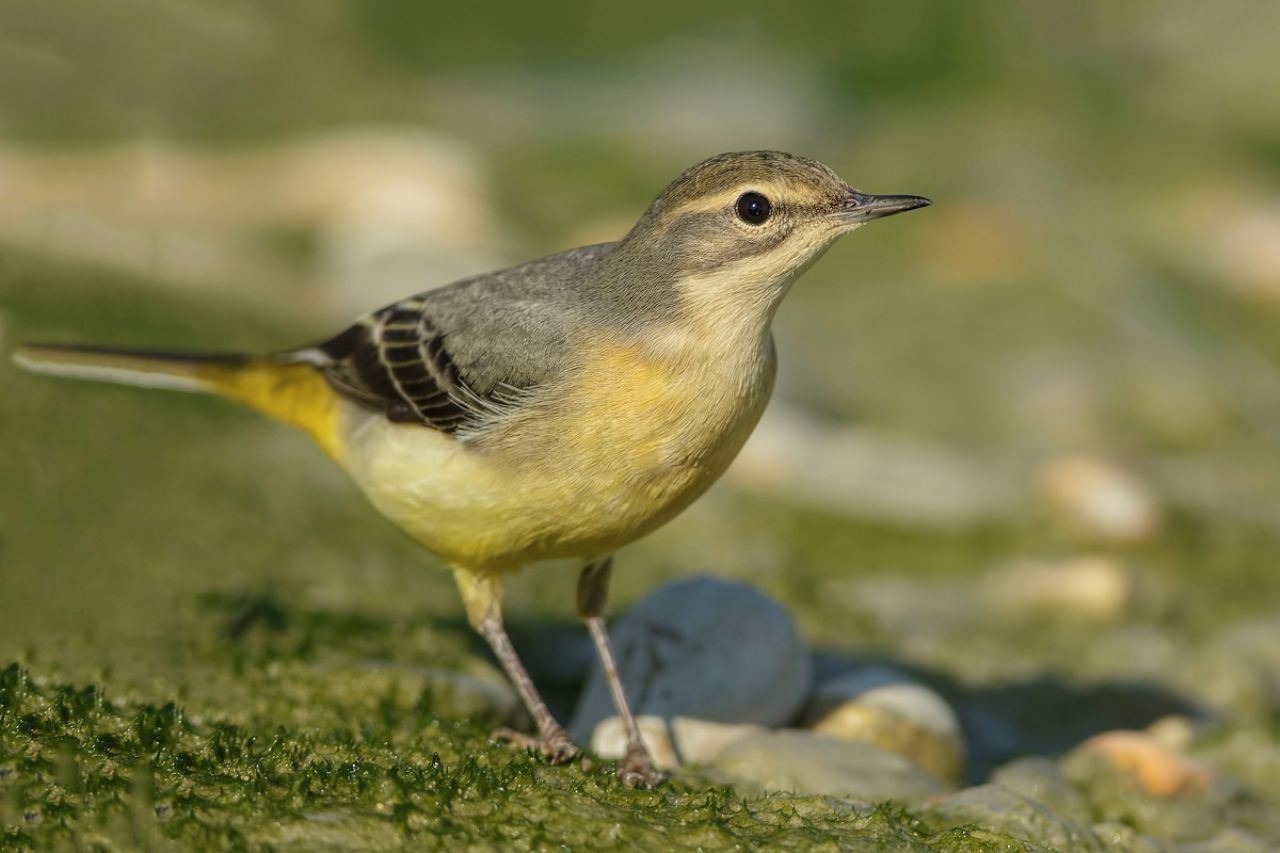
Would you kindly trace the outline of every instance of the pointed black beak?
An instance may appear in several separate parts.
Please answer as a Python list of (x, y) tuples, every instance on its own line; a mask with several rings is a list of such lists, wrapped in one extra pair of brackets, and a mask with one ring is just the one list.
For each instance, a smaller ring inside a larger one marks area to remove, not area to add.
[(908, 195), (870, 195), (851, 189), (845, 199), (844, 204), (837, 214), (840, 219), (850, 224), (861, 223), (930, 205), (931, 201), (924, 197)]

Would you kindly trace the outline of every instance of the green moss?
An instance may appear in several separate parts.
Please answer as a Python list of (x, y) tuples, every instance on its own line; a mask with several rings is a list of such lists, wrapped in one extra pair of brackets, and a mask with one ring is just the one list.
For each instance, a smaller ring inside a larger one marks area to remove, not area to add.
[(340, 846), (372, 847), (392, 843), (450, 847), (462, 844), (498, 847), (697, 847), (711, 849), (764, 845), (785, 849), (837, 849), (849, 846), (923, 850), (987, 850), (1008, 842), (963, 829), (937, 835), (911, 814), (896, 808), (862, 808), (811, 798), (779, 796), (745, 800), (730, 789), (673, 782), (653, 792), (621, 790), (605, 761), (592, 770), (547, 767), (539, 758), (495, 745), (477, 722), (442, 717), (420, 707), (407, 714), (353, 719), (346, 725), (297, 727), (258, 720), (244, 726), (185, 713), (181, 706), (112, 700), (97, 686), (78, 687), (34, 678), (15, 663), (0, 671), (0, 793), (5, 804), (3, 840), (14, 847), (57, 845), (101, 834), (125, 845), (169, 841), (206, 848)]

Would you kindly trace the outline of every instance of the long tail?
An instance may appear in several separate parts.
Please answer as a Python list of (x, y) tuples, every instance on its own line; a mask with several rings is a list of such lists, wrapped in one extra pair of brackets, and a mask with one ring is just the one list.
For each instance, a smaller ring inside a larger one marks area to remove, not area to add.
[(247, 405), (277, 419), (304, 429), (334, 458), (341, 456), (337, 424), (339, 407), (338, 398), (316, 365), (296, 355), (251, 356), (240, 354), (199, 354), (137, 351), (114, 348), (40, 344), (20, 346), (14, 353), (15, 363), (28, 370), (48, 375), (106, 381), (139, 386), (215, 394)]

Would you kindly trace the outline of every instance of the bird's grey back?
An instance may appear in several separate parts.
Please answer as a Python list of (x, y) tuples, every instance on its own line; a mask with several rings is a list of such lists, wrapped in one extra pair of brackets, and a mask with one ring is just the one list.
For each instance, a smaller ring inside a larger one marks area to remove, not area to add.
[(601, 282), (606, 276), (604, 261), (618, 244), (601, 244), (578, 248), (510, 268), (464, 279), (397, 302), (366, 316), (339, 335), (307, 352), (319, 353), (322, 370), (337, 392), (367, 407), (384, 412), (392, 421), (415, 422), (452, 433), (484, 420), (521, 391), (554, 384), (570, 359), (575, 330), (588, 323), (598, 329)]
[(591, 309), (589, 296), (600, 274), (600, 260), (616, 247), (615, 242), (578, 248), (510, 268), (462, 280), (424, 294), (423, 310), (444, 333), (449, 354), (475, 392), (487, 395), (500, 385), (524, 388), (550, 383), (563, 367), (572, 330)]

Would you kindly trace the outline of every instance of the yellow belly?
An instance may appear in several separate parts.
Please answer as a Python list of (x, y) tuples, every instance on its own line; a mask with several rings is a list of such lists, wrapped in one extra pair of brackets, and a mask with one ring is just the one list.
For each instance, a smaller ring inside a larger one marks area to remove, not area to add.
[(627, 347), (602, 347), (588, 355), (572, 384), (528, 405), (476, 441), (463, 441), (417, 425), (389, 423), (385, 418), (348, 406), (343, 412), (343, 463), (380, 511), (449, 563), (478, 570), (503, 571), (537, 560), (565, 557), (591, 558), (608, 553), (662, 525), (704, 492), (724, 472), (754, 427), (771, 392), (774, 368), (771, 348), (748, 365), (748, 376), (737, 365), (720, 373), (694, 370), (680, 363), (653, 363)]

